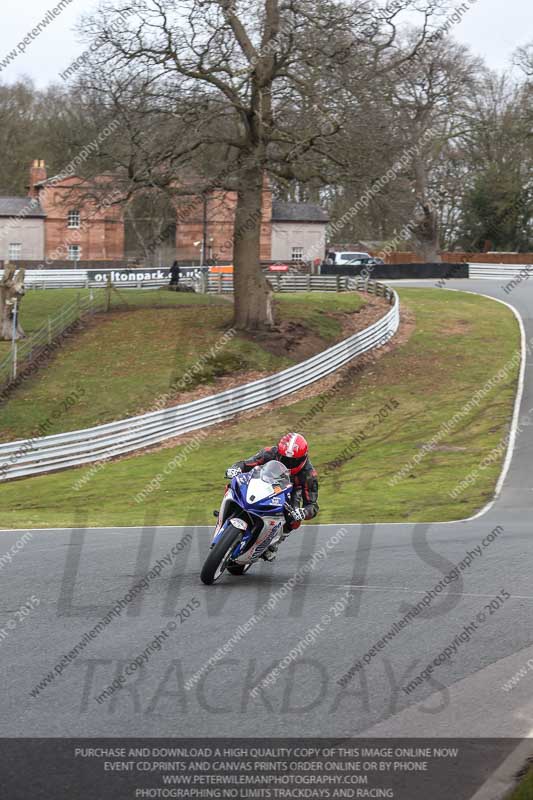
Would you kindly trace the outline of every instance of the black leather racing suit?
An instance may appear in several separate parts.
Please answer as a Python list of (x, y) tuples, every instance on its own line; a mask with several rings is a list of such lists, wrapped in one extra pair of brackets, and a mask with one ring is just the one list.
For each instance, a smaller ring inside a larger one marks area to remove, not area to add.
[[(306, 521), (317, 516), (319, 510), (318, 501), (318, 475), (308, 458), (304, 467), (297, 473), (291, 476), (291, 481), (293, 485), (291, 500), (293, 507), (303, 507)], [(237, 462), (232, 466), (240, 468), (244, 472), (250, 472), (255, 466), (260, 466), (270, 461), (275, 460), (281, 461), (277, 446), (265, 448), (251, 458)], [(285, 533), (298, 527), (301, 523), (296, 523), (286, 517)]]

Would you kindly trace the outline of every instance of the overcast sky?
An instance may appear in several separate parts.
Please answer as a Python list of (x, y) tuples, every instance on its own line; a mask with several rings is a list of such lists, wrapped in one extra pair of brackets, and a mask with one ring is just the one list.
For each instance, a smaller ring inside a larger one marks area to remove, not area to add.
[[(95, 5), (89, 0), (73, 0), (14, 61), (2, 67), (4, 59), (19, 43), (59, 0), (1, 0), (2, 6), (0, 13), (0, 82), (11, 82), (23, 76), (30, 76), (40, 88), (54, 81), (62, 82), (59, 76), (85, 48), (77, 39), (74, 27), (81, 13), (86, 13)], [(458, 0), (452, 7), (473, 4), (453, 28), (453, 36), (471, 47), (475, 54), (482, 56), (491, 68), (502, 70), (509, 67), (512, 54), (516, 47), (533, 40), (533, 0)]]

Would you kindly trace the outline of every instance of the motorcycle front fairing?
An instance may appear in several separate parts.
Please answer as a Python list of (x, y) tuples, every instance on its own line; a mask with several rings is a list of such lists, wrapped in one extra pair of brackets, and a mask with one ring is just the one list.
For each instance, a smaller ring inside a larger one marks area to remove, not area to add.
[(255, 468), (249, 473), (241, 474), (235, 477), (227, 489), (222, 502), (213, 541), (214, 546), (230, 523), (244, 532), (232, 555), (232, 559), (235, 563), (243, 565), (258, 559), (271, 544), (279, 541), (284, 520), (284, 504), (290, 501), (292, 486), (286, 469), (278, 462), (268, 462), (267, 465)]

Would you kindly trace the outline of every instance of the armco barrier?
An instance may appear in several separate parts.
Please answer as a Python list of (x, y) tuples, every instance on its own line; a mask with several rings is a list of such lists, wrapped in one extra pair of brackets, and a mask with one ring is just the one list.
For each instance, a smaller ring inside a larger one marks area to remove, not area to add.
[[(356, 272), (371, 270), (370, 276), (372, 280), (424, 279), (487, 278), (501, 279), (510, 278), (527, 269), (532, 270), (532, 264), (452, 263), (444, 262), (438, 264), (413, 264), (377, 265), (373, 268), (340, 266), (323, 267), (321, 275), (268, 274), (268, 279), (274, 291), (285, 292), (308, 291), (346, 291), (350, 278), (359, 277)], [(74, 288), (105, 287), (105, 281), (91, 279), (94, 274), (134, 272), (133, 270), (110, 270), (65, 269), (61, 270), (26, 270), (25, 285), (31, 289)], [(113, 285), (125, 288), (155, 288), (167, 286), (169, 282), (168, 269), (154, 269), (138, 270), (138, 275), (124, 280), (113, 280)], [(233, 291), (233, 276), (229, 274), (208, 275), (208, 291), (215, 293), (229, 293)], [(201, 288), (198, 277), (199, 267), (182, 267), (180, 282), (190, 285), (197, 284), (197, 289)], [(139, 277), (152, 272), (153, 277)], [(0, 279), (4, 273), (0, 269)]]
[[(89, 286), (86, 270), (26, 270), (25, 275), (25, 288), (83, 288)], [(3, 277), (3, 270), (0, 270), (0, 277)]]
[(486, 279), (495, 279), (511, 281), (519, 277), (531, 277), (533, 270), (533, 264), (475, 264), (473, 263), (469, 265), (469, 277), (473, 279), (477, 278)]
[[(155, 288), (167, 286), (170, 280), (168, 268), (153, 268), (139, 270), (123, 269), (100, 269), (30, 270), (25, 271), (25, 286), (29, 289), (78, 288), (105, 288), (107, 281), (107, 274), (111, 277), (113, 285), (122, 288)], [(181, 267), (180, 282), (189, 285), (195, 280), (199, 270), (192, 267)], [(4, 271), (0, 270), (0, 279)], [(126, 276), (125, 280), (121, 280), (121, 276)]]
[(380, 346), (393, 337), (398, 329), (400, 315), (399, 300), (396, 293), (384, 287), (383, 292), (389, 294), (393, 306), (382, 318), (366, 329), (303, 362), (276, 374), (230, 390), (171, 408), (87, 429), (33, 439), (0, 444), (0, 481), (55, 471), (106, 459), (157, 444), (168, 439), (225, 421), (239, 413), (255, 408), (292, 393), (329, 375), (359, 355)]
[[(107, 275), (110, 275), (113, 286), (120, 288), (155, 288), (167, 286), (170, 280), (168, 270), (155, 268), (145, 270), (27, 270), (25, 274), (25, 286), (29, 289), (78, 288), (105, 288)], [(283, 292), (310, 291), (347, 291), (349, 278), (340, 276), (274, 275), (267, 276), (274, 291)], [(231, 293), (233, 289), (233, 274), (219, 273), (208, 277), (208, 291), (214, 293)], [(180, 284), (193, 285), (201, 291), (200, 268), (180, 267)], [(0, 279), (4, 273), (0, 269)]]

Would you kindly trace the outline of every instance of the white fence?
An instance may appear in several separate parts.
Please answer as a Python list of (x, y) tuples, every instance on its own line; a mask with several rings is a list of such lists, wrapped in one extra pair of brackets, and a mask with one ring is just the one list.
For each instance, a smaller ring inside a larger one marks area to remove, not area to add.
[[(268, 274), (268, 280), (274, 292), (305, 292), (309, 291), (330, 292), (339, 292), (360, 290), (386, 297), (392, 300), (393, 291), (383, 284), (358, 277), (340, 276), (283, 275), (273, 276)], [(229, 274), (222, 274), (209, 277), (208, 288), (209, 293), (228, 293), (233, 292), (233, 276)]]
[[(274, 292), (324, 291), (328, 292), (345, 291), (350, 288), (349, 284), (354, 279), (343, 276), (326, 276), (281, 274), (267, 274), (267, 278)], [(233, 275), (221, 273), (217, 275), (209, 275), (208, 284), (208, 292), (213, 293), (233, 293)]]
[(221, 393), (167, 409), (87, 429), (33, 439), (0, 444), (0, 481), (55, 471), (103, 460), (157, 444), (168, 439), (228, 420), (241, 412), (256, 408), (297, 391), (327, 376), (361, 354), (386, 343), (398, 331), (400, 314), (398, 294), (388, 289), (393, 306), (381, 319), (366, 329), (303, 362), (274, 375)]

